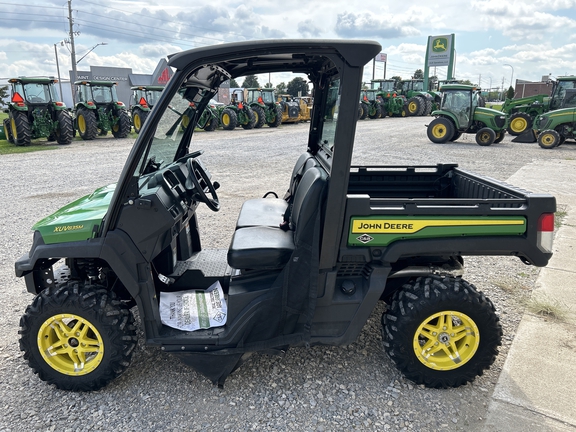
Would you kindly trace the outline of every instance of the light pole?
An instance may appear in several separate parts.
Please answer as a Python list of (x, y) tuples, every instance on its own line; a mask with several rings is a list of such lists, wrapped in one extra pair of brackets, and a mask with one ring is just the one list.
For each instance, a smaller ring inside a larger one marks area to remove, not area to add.
[(506, 66), (511, 67), (511, 72), (510, 87), (514, 86), (513, 85), (513, 80), (514, 68), (509, 64), (505, 64), (502, 66)]
[(57, 70), (59, 87), (60, 91), (60, 97), (63, 102), (63, 100), (62, 87), (60, 74), (58, 56), (57, 50), (57, 46), (59, 43), (62, 47), (64, 45), (64, 41), (63, 40), (59, 42), (54, 44), (55, 55)]
[(101, 43), (99, 43), (94, 46), (84, 55), (75, 63), (78, 64), (91, 52), (97, 47), (101, 45), (107, 45), (106, 41)]

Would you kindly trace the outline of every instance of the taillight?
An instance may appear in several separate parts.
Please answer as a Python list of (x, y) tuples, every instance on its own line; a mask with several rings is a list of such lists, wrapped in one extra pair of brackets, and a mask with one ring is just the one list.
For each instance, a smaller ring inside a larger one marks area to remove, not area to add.
[(61, 107), (59, 106), (64, 106), (64, 103), (62, 102), (55, 102), (55, 105)]
[(92, 106), (94, 105), (94, 102), (90, 101), (89, 102), (88, 100), (87, 105)]
[(538, 220), (537, 237), (537, 245), (540, 250), (547, 253), (551, 253), (553, 244), (554, 222), (554, 213), (545, 213), (540, 216)]

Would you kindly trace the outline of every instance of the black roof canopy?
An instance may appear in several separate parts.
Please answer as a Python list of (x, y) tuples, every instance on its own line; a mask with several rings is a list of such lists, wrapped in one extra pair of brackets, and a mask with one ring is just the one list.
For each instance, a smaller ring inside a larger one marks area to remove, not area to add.
[(362, 67), (378, 54), (381, 49), (380, 44), (374, 41), (358, 40), (329, 40), (283, 39), (274, 40), (249, 41), (203, 47), (181, 52), (170, 56), (169, 65), (177, 69), (182, 70), (199, 62), (206, 64), (215, 64), (224, 69), (233, 77), (273, 72), (288, 71), (299, 73), (308, 73), (312, 71), (321, 69), (326, 60), (326, 56), (334, 56), (338, 57), (352, 67)]

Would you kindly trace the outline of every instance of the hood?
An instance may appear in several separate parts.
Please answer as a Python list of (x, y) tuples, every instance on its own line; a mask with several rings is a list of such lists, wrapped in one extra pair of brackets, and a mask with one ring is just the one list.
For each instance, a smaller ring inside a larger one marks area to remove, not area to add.
[(116, 187), (116, 183), (100, 188), (91, 194), (83, 197), (61, 208), (51, 215), (41, 220), (31, 228), (40, 232), (45, 244), (50, 244), (85, 240), (96, 237), (103, 218), (107, 213), (112, 196)]

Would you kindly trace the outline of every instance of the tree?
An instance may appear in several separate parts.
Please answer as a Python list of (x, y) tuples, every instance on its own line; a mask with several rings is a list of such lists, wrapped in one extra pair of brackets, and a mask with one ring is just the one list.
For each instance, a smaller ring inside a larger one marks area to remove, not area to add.
[(506, 96), (507, 99), (513, 99), (514, 97), (515, 92), (512, 86), (511, 85), (507, 91)]
[(9, 97), (8, 90), (8, 86), (4, 86), (0, 87), (0, 107), (7, 106), (7, 103), (3, 100)]
[(414, 72), (413, 79), (422, 79), (424, 78), (424, 74), (422, 70), (423, 69), (418, 69)]
[(240, 86), (234, 78), (233, 77), (230, 81), (230, 88), (236, 88), (240, 87)]
[(394, 80), (395, 80), (395, 87), (401, 80), (402, 82), (402, 77), (400, 76), (394, 76), (390, 78)]
[(296, 77), (291, 81), (287, 84), (286, 90), (291, 96), (295, 97), (300, 96), (304, 96), (308, 95), (309, 91), (309, 87), (305, 79), (300, 77)]
[(243, 88), (259, 88), (261, 87), (256, 76), (257, 75), (247, 75), (244, 80), (244, 81), (242, 85)]
[(269, 88), (273, 88), (273, 85), (269, 82), (265, 84), (264, 87), (264, 88), (268, 89)]
[(276, 86), (276, 91), (278, 94), (282, 94), (286, 93), (286, 85), (283, 81)]

